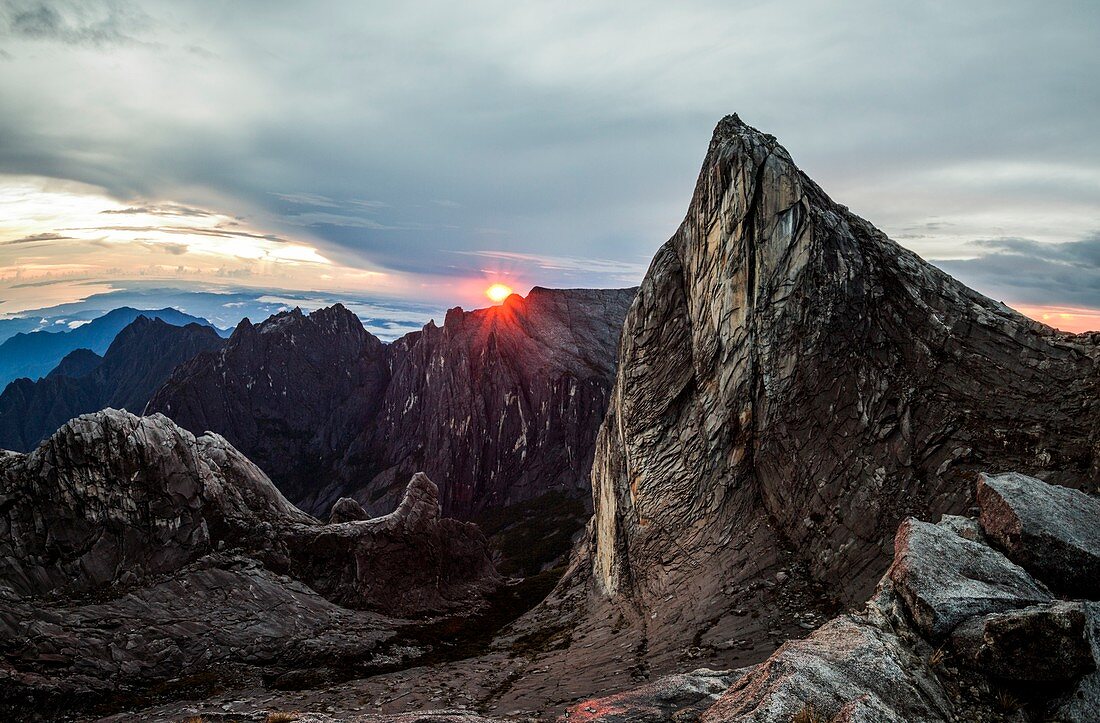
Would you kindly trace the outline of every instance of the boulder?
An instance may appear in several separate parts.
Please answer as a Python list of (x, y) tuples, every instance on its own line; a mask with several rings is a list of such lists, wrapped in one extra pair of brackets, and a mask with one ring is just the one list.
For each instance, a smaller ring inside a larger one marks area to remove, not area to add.
[(977, 494), (982, 528), (1008, 556), (1053, 588), (1078, 597), (1100, 600), (1100, 500), (1081, 491), (1050, 484), (1017, 472), (997, 475), (982, 475), (978, 484)]
[(1086, 608), (1082, 602), (1059, 602), (1047, 605), (1035, 606), (972, 618), (960, 624), (951, 635), (951, 642), (958, 658), (971, 667), (993, 677), (1026, 682), (1046, 682), (1070, 680), (1095, 669)]
[(927, 723), (950, 720), (952, 707), (944, 690), (923, 659), (914, 654), (897, 636), (854, 616), (842, 616), (819, 628), (805, 640), (788, 642), (767, 660), (736, 681), (700, 719), (704, 723), (729, 723), (744, 721), (756, 723), (789, 723), (798, 716), (814, 715), (804, 720), (871, 720), (889, 723)]
[(719, 697), (744, 671), (722, 672), (705, 669), (699, 669), (689, 673), (669, 675), (630, 691), (585, 701), (571, 706), (565, 715), (559, 719), (560, 723), (596, 721), (603, 723), (660, 723), (692, 719), (712, 705)]
[(895, 558), (888, 575), (918, 628), (931, 640), (941, 640), (966, 618), (1049, 602), (1052, 595), (1025, 571), (996, 550), (959, 536), (948, 528), (908, 518), (899, 526), (895, 540)]
[(369, 519), (370, 516), (356, 500), (346, 497), (342, 497), (333, 505), (329, 519), (329, 524), (336, 524), (344, 522)]

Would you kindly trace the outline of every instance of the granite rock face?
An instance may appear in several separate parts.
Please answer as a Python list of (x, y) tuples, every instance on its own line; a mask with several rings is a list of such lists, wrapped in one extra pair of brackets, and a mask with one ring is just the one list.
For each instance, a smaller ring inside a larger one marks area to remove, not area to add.
[(444, 514), (466, 518), (555, 491), (587, 496), (594, 440), (608, 400), (620, 327), (634, 290), (553, 290), (534, 288), (526, 299), (514, 295), (501, 306), (468, 312), (452, 308), (441, 328), (433, 323), (386, 346), (365, 331), (356, 316), (339, 305), (305, 315), (295, 309), (257, 325), (241, 324), (222, 353), (201, 358), (180, 369), (151, 400), (147, 410), (162, 412), (190, 431), (218, 431), (267, 471), (290, 499), (314, 514), (326, 513), (341, 496), (353, 497), (370, 513), (384, 512), (399, 503), (408, 476), (422, 470), (439, 483)]
[[(786, 643), (763, 663), (731, 673), (733, 683), (691, 717), (706, 723), (786, 723), (792, 721), (829, 721), (833, 723), (946, 723), (950, 721), (1054, 721), (1076, 723), (1095, 720), (1100, 708), (1097, 662), (1100, 658), (1100, 631), (1095, 600), (1055, 601), (1032, 605), (1041, 585), (991, 547), (991, 541), (976, 542), (960, 535), (974, 529), (957, 516), (937, 526), (908, 519), (897, 532), (899, 542), (893, 566), (862, 611), (837, 617), (813, 631), (807, 638)], [(904, 567), (934, 569), (949, 594), (963, 579), (1000, 592), (991, 599), (1005, 612), (986, 613), (985, 606), (959, 606), (946, 594), (933, 603), (950, 613), (952, 637), (944, 643), (941, 629), (928, 626), (923, 604), (913, 604), (912, 575), (897, 576), (896, 571)], [(579, 703), (569, 710), (587, 712), (586, 721), (619, 721), (618, 711), (604, 701), (633, 700), (635, 691)], [(1033, 530), (1057, 530), (1064, 524), (1057, 510), (1049, 507), (1032, 517)], [(671, 723), (681, 719), (668, 712), (646, 719)]]
[[(145, 413), (161, 412), (197, 435), (210, 430), (220, 434), (272, 476), (284, 494), (297, 503), (305, 501), (335, 470), (369, 465), (370, 457), (356, 439), (375, 417), (388, 377), (385, 345), (368, 332), (353, 313), (339, 304), (307, 315), (299, 309), (280, 313), (257, 325), (242, 320), (221, 352), (201, 356), (178, 368), (150, 400)], [(324, 505), (302, 507), (317, 514), (327, 513), (335, 498)]]
[(594, 441), (608, 402), (620, 329), (635, 290), (553, 290), (534, 287), (526, 298), (513, 294), (502, 305), (469, 312), (449, 310), (442, 328), (431, 324), (396, 341), (390, 349), (391, 378), (374, 431), (374, 448), (381, 466), (377, 475), (354, 494), (368, 509), (380, 503), (390, 509), (402, 480), (417, 469), (440, 481), (444, 511), (464, 517), (489, 508), (499, 508), (554, 491), (587, 496)]
[(1023, 569), (995, 550), (985, 545), (965, 539), (949, 528), (910, 519), (903, 521), (896, 535), (894, 560), (888, 575), (917, 625), (929, 639), (942, 640), (963, 620), (977, 616), (1051, 601), (1050, 593)]
[(1049, 484), (1021, 474), (1010, 473), (999, 475), (982, 475), (978, 487), (977, 496), (982, 512), (980, 520), (985, 533), (1010, 556), (1049, 585), (1070, 594), (1094, 598), (1100, 597), (1100, 500), (1074, 489)]
[(1083, 602), (1057, 602), (1047, 605), (1030, 607), (972, 618), (954, 630), (951, 637), (952, 648), (971, 667), (986, 671), (994, 677), (1027, 682), (1047, 682), (1074, 679), (1096, 667), (1089, 640), (1089, 611)]
[(44, 378), (34, 381), (23, 377), (9, 384), (0, 395), (0, 448), (28, 452), (70, 418), (107, 407), (124, 408), (140, 413), (152, 394), (169, 376), (175, 367), (202, 353), (219, 349), (224, 342), (211, 327), (192, 323), (182, 326), (173, 325), (156, 318), (140, 316), (120, 331), (102, 358), (89, 349), (79, 349), (69, 354)]
[(685, 220), (653, 260), (624, 324), (615, 388), (597, 443), (592, 476), (595, 515), (591, 525), (590, 586), (611, 605), (638, 606), (651, 656), (670, 655), (690, 644), (692, 631), (730, 619), (737, 604), (721, 590), (743, 587), (789, 552), (842, 603), (864, 599), (887, 566), (893, 531), (908, 514), (962, 513), (972, 501), (975, 475), (982, 468), (1014, 469), (1091, 489), (1097, 484), (1097, 339), (1056, 332), (972, 291), (903, 248), (829, 197), (798, 168), (777, 140), (729, 116), (716, 127)]
[(424, 475), (415, 476), (400, 507), (386, 517), (324, 525), (291, 505), (260, 470), (218, 434), (196, 438), (161, 415), (141, 417), (109, 409), (73, 419), (31, 454), (4, 453), (0, 460), (0, 673), (2, 704), (62, 701), (84, 692), (107, 696), (121, 688), (205, 673), (217, 665), (304, 667), (372, 659), (401, 623), (386, 615), (424, 616), (457, 609), (475, 611), (500, 584), (482, 533), (472, 524), (440, 518), (436, 486)]

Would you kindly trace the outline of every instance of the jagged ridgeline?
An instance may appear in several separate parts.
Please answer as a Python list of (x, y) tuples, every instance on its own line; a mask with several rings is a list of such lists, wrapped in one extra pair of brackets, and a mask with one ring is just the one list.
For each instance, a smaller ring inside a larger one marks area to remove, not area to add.
[(180, 368), (151, 399), (147, 410), (162, 412), (197, 434), (210, 429), (224, 435), (266, 471), (294, 503), (315, 514), (326, 514), (339, 496), (352, 496), (371, 513), (387, 512), (398, 503), (409, 475), (423, 470), (439, 483), (444, 514), (469, 518), (555, 492), (587, 501), (589, 471), (596, 432), (607, 406), (620, 328), (635, 290), (552, 290), (535, 287), (525, 299), (515, 295), (500, 306), (468, 312), (452, 308), (441, 328), (433, 323), (386, 346), (379, 342), (350, 310), (338, 305), (306, 315), (294, 309), (256, 325), (243, 322), (221, 352), (201, 356)]

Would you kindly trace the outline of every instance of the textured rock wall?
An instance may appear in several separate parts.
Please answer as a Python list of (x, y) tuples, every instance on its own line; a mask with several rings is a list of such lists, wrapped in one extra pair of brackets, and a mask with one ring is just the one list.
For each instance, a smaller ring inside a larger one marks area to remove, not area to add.
[(452, 308), (442, 328), (430, 325), (393, 343), (390, 352), (392, 375), (373, 434), (373, 447), (385, 467), (355, 495), (367, 508), (392, 509), (401, 480), (421, 469), (442, 483), (444, 510), (460, 516), (513, 504), (554, 490), (583, 495), (587, 490), (595, 437), (607, 405), (621, 323), (634, 290), (548, 290), (535, 287), (525, 299), (513, 294), (503, 305), (470, 312)]
[(847, 602), (864, 598), (888, 562), (892, 532), (906, 514), (965, 510), (972, 498), (974, 470), (1015, 468), (1053, 480), (1096, 486), (1097, 346), (1095, 338), (1057, 333), (971, 291), (894, 243), (865, 221), (830, 200), (794, 163), (777, 141), (730, 116), (716, 127), (685, 221), (655, 257), (625, 322), (617, 377), (593, 465), (595, 585), (606, 594), (624, 595), (643, 608), (650, 644), (682, 642), (695, 624), (724, 617), (730, 602), (717, 592), (724, 585), (751, 579), (783, 550), (793, 551), (817, 580), (830, 582), (830, 593)]
[[(369, 459), (352, 442), (373, 421), (388, 378), (384, 345), (364, 329), (358, 318), (341, 304), (306, 315), (297, 309), (279, 314), (256, 326), (244, 320), (235, 330), (226, 347), (217, 354), (203, 355), (180, 367), (149, 401), (147, 413), (161, 412), (198, 435), (209, 430), (223, 435), (277, 481), (282, 491), (295, 502), (306, 503), (336, 470), (348, 467), (369, 469)], [(302, 508), (320, 513), (328, 507), (304, 504)]]

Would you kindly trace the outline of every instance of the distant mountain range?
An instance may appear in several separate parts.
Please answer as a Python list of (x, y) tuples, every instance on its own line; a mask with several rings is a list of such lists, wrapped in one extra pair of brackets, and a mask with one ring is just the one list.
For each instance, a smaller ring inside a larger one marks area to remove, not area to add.
[(156, 318), (139, 315), (116, 335), (103, 357), (88, 349), (76, 349), (65, 356), (53, 371), (37, 381), (22, 377), (8, 385), (0, 395), (0, 448), (27, 452), (70, 419), (78, 415), (110, 407), (140, 412), (155, 389), (164, 382), (175, 367), (202, 352), (217, 350), (225, 343), (213, 328), (195, 323), (177, 326)]
[(179, 368), (150, 400), (146, 413), (161, 412), (192, 432), (218, 431), (265, 470), (292, 502), (315, 514), (325, 514), (340, 495), (352, 496), (369, 511), (384, 514), (396, 506), (409, 475), (423, 470), (439, 484), (443, 513), (469, 519), (485, 511), (513, 505), (553, 491), (586, 499), (593, 444), (610, 395), (619, 330), (635, 290), (535, 289), (525, 299), (515, 294), (502, 305), (474, 311), (450, 310), (442, 327), (433, 323), (386, 346), (366, 330), (356, 315), (339, 304), (307, 315), (298, 310), (278, 314), (257, 325), (241, 322), (222, 352), (199, 356)]
[(169, 308), (142, 310), (130, 307), (121, 307), (108, 312), (69, 331), (36, 331), (28, 333), (17, 333), (0, 344), (0, 389), (16, 379), (25, 377), (34, 380), (44, 377), (59, 364), (66, 355), (78, 349), (86, 349), (101, 355), (106, 351), (120, 331), (140, 316), (160, 319), (169, 324), (180, 326), (193, 323), (214, 328), (207, 320)]

